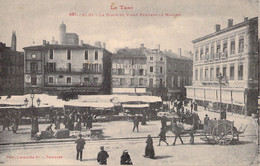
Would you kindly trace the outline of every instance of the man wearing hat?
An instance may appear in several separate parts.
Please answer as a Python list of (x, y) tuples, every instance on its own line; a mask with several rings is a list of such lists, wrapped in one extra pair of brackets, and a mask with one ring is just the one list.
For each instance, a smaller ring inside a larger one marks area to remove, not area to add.
[(100, 165), (107, 165), (107, 158), (109, 158), (109, 157), (108, 153), (104, 150), (104, 146), (101, 146), (100, 149), (101, 151), (98, 153), (97, 160), (98, 161)]
[(123, 165), (133, 165), (131, 160), (130, 155), (129, 155), (127, 150), (124, 150), (122, 155), (121, 156), (120, 164)]
[(76, 145), (77, 154), (76, 159), (78, 160), (80, 154), (80, 161), (82, 161), (83, 149), (84, 149), (85, 141), (86, 140), (82, 139), (82, 135), (80, 134), (79, 133), (79, 138), (74, 142), (78, 145)]

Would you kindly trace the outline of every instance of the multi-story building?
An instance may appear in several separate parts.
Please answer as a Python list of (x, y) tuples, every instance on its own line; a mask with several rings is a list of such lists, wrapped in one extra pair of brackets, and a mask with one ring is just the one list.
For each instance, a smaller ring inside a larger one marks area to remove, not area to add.
[(117, 54), (113, 54), (112, 63), (112, 76), (113, 76), (112, 80), (113, 89), (113, 93), (130, 93), (139, 94), (146, 93), (146, 87), (147, 81), (146, 74), (147, 76), (146, 61), (146, 57), (142, 50), (140, 49), (121, 49), (119, 50), (118, 50)]
[[(178, 93), (182, 96), (186, 96), (185, 95), (184, 85), (190, 85), (188, 82), (192, 76), (191, 71), (192, 73), (192, 60), (181, 56), (174, 56), (175, 54), (168, 52), (164, 52), (160, 51), (160, 46), (156, 49), (149, 49), (143, 46), (145, 45), (141, 43), (141, 47), (132, 49), (127, 48), (119, 49), (116, 54), (113, 54), (112, 66), (113, 88), (113, 93), (121, 93), (144, 94), (159, 95), (163, 97), (167, 97), (167, 92), (169, 93), (168, 96), (172, 96)], [(180, 81), (173, 85), (171, 81), (175, 79)], [(176, 67), (177, 71), (171, 71)], [(184, 65), (191, 66), (185, 68)], [(179, 67), (182, 63), (183, 67)]]
[(166, 86), (168, 90), (168, 96), (172, 99), (182, 99), (186, 98), (186, 90), (185, 86), (193, 85), (192, 84), (192, 63), (192, 58), (191, 58), (187, 56), (182, 56), (180, 53), (179, 55), (171, 52), (166, 52)]
[(23, 70), (24, 66), (24, 56), (23, 52), (18, 52), (16, 49), (16, 36), (15, 32), (13, 32), (12, 37), (11, 47), (6, 47), (5, 43), (0, 43), (0, 96), (3, 95), (9, 95), (7, 96), (14, 95), (22, 95), (24, 92), (24, 88), (23, 84), (24, 80), (24, 74)]
[(220, 106), (219, 102), (224, 104), (223, 108), (229, 111), (237, 112), (241, 114), (249, 114), (257, 110), (257, 98), (258, 90), (257, 92), (258, 78), (258, 56), (257, 41), (258, 37), (257, 32), (258, 23), (257, 18), (250, 19), (246, 18), (243, 22), (233, 25), (233, 20), (229, 18), (227, 28), (221, 29), (219, 24), (215, 25), (215, 32), (191, 41), (194, 43), (195, 55), (193, 61), (193, 86), (187, 86), (187, 97), (195, 100), (214, 103)]
[(111, 56), (113, 55), (98, 43), (94, 46), (83, 44), (83, 41), (78, 45), (78, 35), (66, 35), (66, 29), (64, 33), (65, 24), (60, 24), (60, 31), (62, 31), (60, 41), (61, 45), (56, 42), (51, 42), (57, 44), (50, 44), (43, 41), (42, 45), (26, 47), (24, 48), (25, 52), (25, 65), (24, 69), (25, 75), (25, 81), (24, 85), (26, 94), (32, 90), (36, 90), (36, 92), (42, 93), (42, 92), (50, 94), (60, 95), (64, 98), (70, 98), (80, 94), (109, 94), (111, 91)]

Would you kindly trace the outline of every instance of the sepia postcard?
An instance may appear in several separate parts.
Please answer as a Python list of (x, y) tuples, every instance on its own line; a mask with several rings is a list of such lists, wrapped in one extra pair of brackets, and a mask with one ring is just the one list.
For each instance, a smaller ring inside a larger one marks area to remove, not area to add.
[(259, 110), (260, 106), (259, 77), (259, 16), (260, 3), (256, 0), (103, 0), (0, 0), (0, 154), (0, 165), (150, 165), (198, 165), (219, 165), (259, 166)]

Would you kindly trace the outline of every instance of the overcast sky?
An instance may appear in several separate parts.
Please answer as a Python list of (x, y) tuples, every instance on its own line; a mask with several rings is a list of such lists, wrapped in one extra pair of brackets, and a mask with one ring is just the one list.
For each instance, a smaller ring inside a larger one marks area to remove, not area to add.
[[(162, 50), (167, 49), (171, 49), (176, 52), (178, 48), (193, 51), (193, 46), (191, 41), (197, 38), (208, 34), (214, 32), (214, 24), (221, 24), (221, 28), (226, 28), (228, 19), (233, 18), (235, 24), (243, 21), (244, 17), (252, 18), (258, 16), (258, 5), (257, 0), (69, 0), (41, 0), (0, 0), (0, 21), (1, 25), (0, 40), (10, 46), (12, 30), (15, 30), (17, 35), (17, 47), (20, 52), (24, 47), (33, 45), (33, 40), (36, 45), (42, 44), (42, 40), (51, 41), (53, 35), (58, 41), (59, 33), (59, 26), (63, 20), (67, 27), (67, 32), (77, 33), (80, 39), (85, 43), (92, 44), (96, 41), (105, 42), (109, 51), (114, 52), (115, 48), (130, 47), (130, 48), (139, 47), (141, 43), (150, 48), (156, 48), (159, 43)], [(130, 13), (139, 15), (135, 17), (124, 16), (120, 17), (96, 16), (91, 17), (83, 16), (69, 16), (69, 12), (75, 12), (80, 15), (83, 13), (104, 14), (123, 14)], [(177, 17), (171, 16), (163, 16), (145, 17), (140, 15), (140, 13), (149, 14), (163, 14), (167, 13), (174, 14), (181, 14)], [(109, 9), (113, 2), (116, 6), (122, 5), (131, 7), (134, 9), (124, 10), (119, 9), (113, 10)]]

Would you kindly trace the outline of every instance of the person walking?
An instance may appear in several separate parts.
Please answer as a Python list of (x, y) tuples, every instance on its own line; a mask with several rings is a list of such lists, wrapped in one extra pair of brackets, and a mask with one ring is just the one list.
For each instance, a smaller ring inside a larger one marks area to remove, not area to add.
[(79, 120), (78, 118), (75, 126), (75, 130), (80, 131), (81, 131), (81, 122), (80, 117)]
[(11, 124), (11, 120), (9, 119), (7, 115), (3, 118), (2, 122), (3, 126), (3, 130), (4, 132), (5, 128), (7, 128), (9, 132), (10, 130), (10, 128), (9, 128)]
[(86, 143), (84, 139), (82, 139), (82, 135), (80, 134), (79, 133), (79, 138), (74, 142), (77, 144), (76, 147), (77, 152), (76, 159), (78, 160), (80, 156), (80, 161), (82, 161), (83, 150), (84, 148), (85, 143)]
[(166, 128), (167, 123), (167, 119), (166, 114), (165, 112), (164, 114), (161, 118), (161, 128)]
[(55, 120), (55, 128), (56, 130), (60, 129), (61, 118), (59, 114), (57, 113)]
[(93, 128), (92, 127), (92, 122), (93, 120), (92, 115), (89, 114), (87, 117), (87, 121), (86, 124), (87, 122), (86, 129), (90, 128), (89, 129)]
[(153, 159), (155, 158), (155, 154), (153, 145), (153, 141), (151, 135), (148, 135), (146, 142), (145, 154), (144, 157), (147, 157)]
[(108, 153), (104, 150), (104, 146), (101, 146), (100, 149), (101, 151), (98, 153), (97, 158), (97, 163), (98, 161), (100, 165), (107, 165), (107, 158), (109, 158), (109, 157)]
[(167, 145), (168, 146), (169, 145), (166, 141), (166, 132), (165, 128), (161, 128), (161, 131), (158, 136), (160, 137), (158, 146), (160, 146), (161, 141), (165, 142)]
[(120, 163), (122, 165), (133, 165), (132, 161), (131, 160), (130, 155), (129, 155), (127, 150), (124, 150), (122, 156), (121, 154)]
[(137, 131), (138, 133), (139, 131), (138, 127), (139, 125), (139, 120), (138, 116), (135, 115), (133, 122), (134, 124), (133, 131), (134, 133), (136, 127)]

